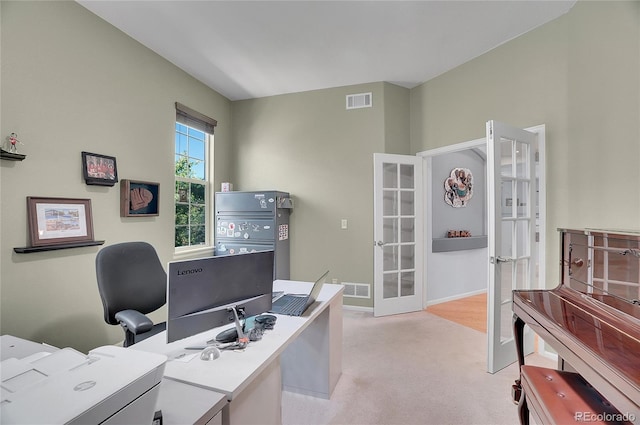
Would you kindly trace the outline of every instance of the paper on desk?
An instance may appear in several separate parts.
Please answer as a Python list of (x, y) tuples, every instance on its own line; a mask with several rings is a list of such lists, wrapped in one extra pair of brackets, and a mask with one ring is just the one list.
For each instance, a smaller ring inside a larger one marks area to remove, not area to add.
[(168, 356), (168, 357), (170, 361), (188, 362), (199, 355), (201, 351), (196, 351), (195, 353), (191, 351), (188, 352), (182, 351), (174, 353)]

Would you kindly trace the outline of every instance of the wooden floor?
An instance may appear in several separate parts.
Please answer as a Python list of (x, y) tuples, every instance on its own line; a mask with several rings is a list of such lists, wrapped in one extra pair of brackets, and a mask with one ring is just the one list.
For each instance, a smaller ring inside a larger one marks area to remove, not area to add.
[(430, 306), (427, 309), (428, 312), (443, 318), (479, 331), (485, 333), (487, 332), (487, 308), (486, 304), (487, 302), (486, 293), (477, 295)]

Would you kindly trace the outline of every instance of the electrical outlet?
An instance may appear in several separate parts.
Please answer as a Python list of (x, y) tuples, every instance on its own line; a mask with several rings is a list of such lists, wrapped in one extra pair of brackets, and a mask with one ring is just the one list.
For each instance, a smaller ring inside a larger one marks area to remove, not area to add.
[(339, 283), (337, 278), (332, 278), (332, 284), (337, 284)]
[(347, 219), (342, 219), (341, 222), (341, 229), (347, 229), (348, 227), (348, 223)]

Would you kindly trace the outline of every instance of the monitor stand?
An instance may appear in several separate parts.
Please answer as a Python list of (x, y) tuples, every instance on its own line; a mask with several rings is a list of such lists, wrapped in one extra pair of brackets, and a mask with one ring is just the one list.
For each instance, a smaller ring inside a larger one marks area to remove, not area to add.
[[(239, 309), (235, 306), (228, 309), (228, 311), (233, 311), (234, 318), (235, 328), (228, 329), (219, 333), (215, 338), (216, 342), (224, 343), (237, 342), (239, 349), (245, 348), (249, 341), (248, 337), (244, 332), (243, 326), (240, 322), (239, 316), (243, 316), (242, 309)], [(238, 314), (238, 310), (240, 310), (240, 314)]]

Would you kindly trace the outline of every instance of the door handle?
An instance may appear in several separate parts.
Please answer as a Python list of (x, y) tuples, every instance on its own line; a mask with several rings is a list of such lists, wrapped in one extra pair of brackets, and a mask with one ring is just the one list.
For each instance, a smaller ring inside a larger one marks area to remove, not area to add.
[(514, 262), (515, 260), (515, 259), (508, 257), (504, 257), (498, 256), (496, 257), (490, 257), (490, 263), (495, 264), (495, 263), (510, 262)]
[(381, 247), (385, 245), (385, 243), (381, 241), (374, 241), (374, 246), (377, 246)]
[(516, 261), (512, 258), (508, 257), (503, 257), (500, 256), (496, 257), (497, 262), (511, 262)]

